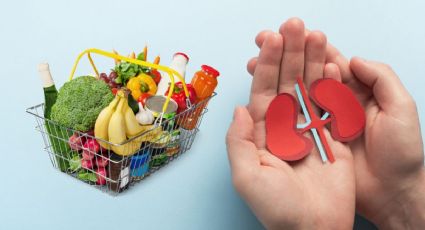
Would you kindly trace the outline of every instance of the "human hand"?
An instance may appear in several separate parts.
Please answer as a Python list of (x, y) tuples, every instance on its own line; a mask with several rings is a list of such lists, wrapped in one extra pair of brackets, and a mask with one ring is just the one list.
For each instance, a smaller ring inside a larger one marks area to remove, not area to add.
[[(382, 228), (387, 227), (394, 227), (407, 228), (396, 225), (401, 223), (421, 226), (419, 222), (425, 222), (424, 211), (420, 211), (420, 207), (425, 207), (425, 189), (423, 147), (418, 117), (414, 101), (403, 86), (394, 72), (386, 64), (364, 61), (358, 58), (351, 59), (351, 63), (336, 49), (328, 43), (326, 54), (328, 62), (336, 63), (341, 71), (342, 82), (351, 88), (366, 109), (367, 117), (367, 122), (364, 135), (350, 145), (355, 161), (356, 183), (356, 208), (359, 213), (369, 219)], [(257, 45), (261, 48), (267, 35), (271, 31), (262, 31), (256, 38)], [(258, 58), (252, 58), (248, 64), (248, 71), (253, 75), (256, 69)], [(409, 208), (405, 208), (407, 204)]]
[(291, 19), (281, 26), (280, 33), (270, 33), (266, 36), (262, 46), (255, 71), (251, 90), (250, 101), (247, 107), (240, 107), (235, 110), (234, 119), (227, 136), (227, 146), (234, 184), (237, 190), (249, 205), (257, 217), (267, 228), (276, 229), (343, 229), (352, 228), (355, 208), (355, 183), (353, 167), (353, 160), (349, 147), (333, 140), (326, 129), (326, 137), (337, 161), (332, 164), (323, 164), (316, 149), (301, 161), (289, 163), (280, 160), (270, 153), (265, 147), (265, 114), (269, 104), (276, 95), (284, 92), (294, 94), (294, 87), (297, 77), (303, 77), (307, 88), (316, 80), (325, 77), (341, 78), (337, 65), (331, 64), (325, 65), (326, 53), (326, 38), (321, 32), (312, 32), (305, 38), (303, 22), (297, 19)]

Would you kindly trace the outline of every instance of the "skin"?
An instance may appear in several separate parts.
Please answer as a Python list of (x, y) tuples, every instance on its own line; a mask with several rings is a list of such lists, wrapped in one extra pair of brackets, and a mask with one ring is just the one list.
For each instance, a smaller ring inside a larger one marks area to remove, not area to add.
[[(379, 62), (369, 61), (359, 58), (354, 58), (349, 61), (342, 56), (337, 49), (328, 43), (326, 53), (326, 62), (336, 63), (340, 70), (342, 82), (351, 88), (366, 110), (367, 120), (365, 132), (362, 137), (349, 144), (350, 150), (354, 160), (356, 187), (356, 211), (372, 221), (381, 229), (425, 229), (425, 182), (424, 155), (423, 146), (417, 110), (415, 103), (394, 72), (388, 65)], [(259, 58), (253, 58), (247, 63), (248, 72), (255, 76), (256, 69), (260, 67)], [(263, 30), (256, 38), (256, 43), (260, 48), (264, 47), (266, 38), (273, 32)], [(304, 33), (309, 37), (309, 31)]]
[(258, 59), (254, 73), (249, 104), (245, 107), (236, 108), (233, 122), (227, 134), (227, 140), (228, 154), (231, 165), (233, 181), (237, 190), (246, 201), (263, 225), (269, 229), (352, 229), (355, 209), (355, 180), (353, 158), (348, 146), (333, 140), (326, 129), (326, 136), (337, 160), (334, 164), (323, 164), (316, 149), (309, 155), (301, 161), (289, 163), (278, 159), (267, 150), (265, 144), (265, 113), (270, 102), (277, 94), (284, 92), (294, 94), (294, 86), (297, 76), (303, 77), (307, 88), (317, 79), (325, 77), (341, 78), (338, 68), (334, 63), (325, 65), (326, 57), (326, 37), (320, 32), (312, 32), (306, 37), (304, 33), (304, 23), (298, 19), (291, 19), (281, 26), (279, 33), (269, 33), (265, 38)]

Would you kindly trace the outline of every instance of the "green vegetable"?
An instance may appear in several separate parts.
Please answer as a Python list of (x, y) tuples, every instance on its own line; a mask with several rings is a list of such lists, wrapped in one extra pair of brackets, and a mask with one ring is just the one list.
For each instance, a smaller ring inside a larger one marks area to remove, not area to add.
[[(118, 77), (114, 80), (118, 84), (125, 85), (129, 79), (136, 76), (140, 73), (149, 73), (150, 69), (146, 67), (143, 67), (139, 65), (127, 62), (121, 62), (116, 65), (114, 71), (117, 73)], [(137, 57), (138, 60), (144, 60), (145, 55), (142, 51)]]
[(81, 171), (77, 174), (77, 177), (81, 180), (91, 182), (97, 182), (97, 177), (95, 173), (89, 171), (83, 170)]
[(90, 76), (83, 76), (74, 79), (64, 84), (62, 88), (59, 91), (56, 103), (52, 107), (51, 119), (64, 126), (83, 132), (93, 129), (97, 117), (103, 108), (105, 108), (113, 100), (114, 96), (106, 83)]
[(72, 157), (69, 162), (69, 171), (74, 172), (75, 172), (81, 168), (81, 159), (79, 155), (79, 154), (74, 152), (73, 156)]

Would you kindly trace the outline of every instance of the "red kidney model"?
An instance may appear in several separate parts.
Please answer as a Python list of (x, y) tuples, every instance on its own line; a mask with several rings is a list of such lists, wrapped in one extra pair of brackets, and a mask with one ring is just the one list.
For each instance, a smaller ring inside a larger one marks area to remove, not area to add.
[(320, 152), (325, 152), (322, 157), (324, 161), (328, 160), (333, 163), (334, 157), (329, 147), (323, 131), (325, 123), (331, 122), (331, 134), (334, 139), (343, 142), (348, 142), (353, 140), (360, 136), (364, 129), (366, 120), (365, 113), (363, 108), (349, 88), (343, 84), (330, 78), (316, 80), (310, 87), (309, 94), (312, 100), (321, 108), (330, 114), (331, 119), (319, 118), (314, 112), (301, 79), (298, 79), (298, 83), (296, 87), (299, 100), (302, 106), (304, 115), (307, 121), (306, 127), (299, 129), (297, 125), (299, 106), (295, 97), (289, 94), (285, 93), (276, 96), (270, 104), (266, 113), (266, 142), (268, 150), (273, 154), (282, 160), (291, 161), (299, 160), (307, 156), (311, 151), (313, 146), (312, 141), (302, 134), (310, 129)]

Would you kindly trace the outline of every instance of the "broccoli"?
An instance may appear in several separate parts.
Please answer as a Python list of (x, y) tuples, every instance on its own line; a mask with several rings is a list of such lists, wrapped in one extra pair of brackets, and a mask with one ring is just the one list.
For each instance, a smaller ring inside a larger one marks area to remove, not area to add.
[(91, 76), (82, 76), (65, 83), (59, 91), (56, 103), (52, 106), (51, 119), (67, 127), (84, 132), (93, 129), (96, 119), (103, 108), (107, 107), (114, 97), (108, 85), (102, 81), (98, 80)]

